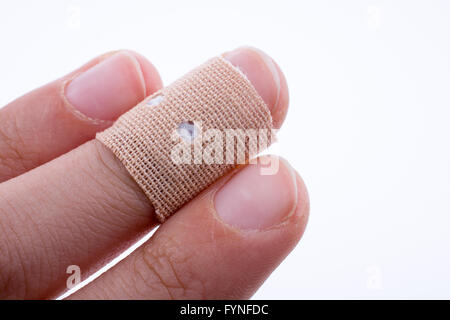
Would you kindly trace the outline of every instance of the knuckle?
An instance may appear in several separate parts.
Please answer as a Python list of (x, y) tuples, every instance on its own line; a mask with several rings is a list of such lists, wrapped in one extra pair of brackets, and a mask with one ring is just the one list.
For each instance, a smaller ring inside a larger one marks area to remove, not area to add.
[[(135, 221), (139, 220), (147, 224), (152, 216), (148, 214), (149, 210), (149, 202), (147, 198), (136, 183), (131, 177), (123, 166), (114, 155), (99, 142), (94, 140), (90, 147), (88, 161), (83, 157), (83, 165), (78, 167), (83, 168), (86, 175), (91, 182), (89, 185), (98, 191), (91, 193), (96, 195), (97, 199), (93, 200), (100, 208), (96, 208), (103, 211), (114, 212), (118, 222), (123, 220), (127, 221), (131, 218)], [(100, 196), (104, 201), (98, 201)]]
[(105, 148), (102, 144), (95, 140), (94, 139), (93, 144), (94, 151), (92, 159), (91, 168), (86, 168), (90, 173), (94, 172), (99, 173), (99, 166), (101, 170), (101, 176), (97, 177), (90, 175), (92, 179), (96, 180), (98, 186), (110, 196), (122, 195), (125, 199), (119, 199), (125, 201), (127, 196), (133, 195), (132, 189), (133, 190), (130, 179), (127, 174), (123, 174), (123, 169), (113, 154), (105, 150)]
[(167, 235), (160, 234), (156, 235), (154, 241), (144, 244), (141, 253), (141, 259), (143, 268), (136, 264), (135, 270), (140, 278), (142, 278), (146, 286), (153, 290), (159, 290), (171, 299), (205, 299), (205, 292), (203, 283), (196, 275), (194, 257), (184, 250), (179, 250), (183, 246), (176, 239)]
[(120, 166), (118, 168), (118, 162), (114, 155), (108, 150), (105, 147), (102, 143), (97, 140), (93, 140), (94, 155), (94, 159), (96, 163), (100, 163), (102, 167), (105, 171), (105, 177), (109, 179), (111, 183), (114, 178), (117, 186), (125, 187), (129, 185), (130, 181), (126, 180), (127, 175), (122, 175), (118, 173)]

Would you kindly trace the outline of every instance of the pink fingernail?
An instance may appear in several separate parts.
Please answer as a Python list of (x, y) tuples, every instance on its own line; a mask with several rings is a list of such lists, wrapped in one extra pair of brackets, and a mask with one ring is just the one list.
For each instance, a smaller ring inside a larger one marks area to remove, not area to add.
[(86, 116), (91, 118), (105, 120), (113, 120), (143, 99), (146, 94), (146, 87), (144, 77), (139, 62), (132, 54), (125, 51), (122, 51), (115, 54), (79, 75), (68, 84), (65, 90), (66, 97), (70, 104), (77, 110)]
[(283, 221), (296, 207), (297, 197), (297, 189), (295, 175), (292, 168), (283, 160), (282, 160), (278, 171), (272, 175), (262, 175), (260, 164), (252, 165), (248, 165), (234, 176), (222, 188), (216, 195), (215, 200), (215, 206), (218, 216), (226, 223), (237, 228), (242, 229), (260, 230), (276, 225)]
[(261, 50), (251, 47), (241, 47), (223, 54), (223, 57), (229, 61), (235, 66), (239, 68), (247, 77), (266, 103), (272, 112), (277, 107), (281, 89), (280, 79), (281, 77), (272, 59)]

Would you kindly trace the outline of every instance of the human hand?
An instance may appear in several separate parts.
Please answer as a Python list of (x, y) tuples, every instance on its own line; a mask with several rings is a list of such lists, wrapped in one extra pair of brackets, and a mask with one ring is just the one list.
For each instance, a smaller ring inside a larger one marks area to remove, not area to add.
[[(78, 265), (84, 279), (158, 224), (151, 203), (115, 156), (94, 138), (96, 133), (109, 127), (116, 118), (162, 86), (160, 77), (153, 65), (140, 55), (129, 51), (117, 51), (100, 56), (68, 75), (22, 96), (0, 110), (0, 299), (28, 299), (55, 298), (66, 289), (67, 266)], [(294, 247), (303, 233), (309, 213), (309, 203), (305, 185), (298, 174), (283, 159), (275, 175), (260, 175), (258, 165), (242, 166), (219, 180), (181, 209), (155, 232), (152, 238), (111, 269), (69, 297), (75, 299), (248, 299)], [(270, 109), (275, 127), (280, 127), (287, 112), (288, 94), (285, 78), (273, 60), (257, 49), (242, 48), (225, 54), (225, 58), (244, 72)]]

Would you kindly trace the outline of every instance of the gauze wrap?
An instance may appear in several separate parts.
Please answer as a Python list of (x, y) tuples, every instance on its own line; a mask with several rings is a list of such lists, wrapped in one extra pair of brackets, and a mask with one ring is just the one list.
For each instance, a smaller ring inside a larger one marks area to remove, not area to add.
[[(109, 128), (97, 134), (96, 138), (109, 148), (122, 163), (152, 203), (158, 218), (162, 222), (182, 206), (219, 178), (244, 161), (238, 155), (244, 154), (246, 162), (269, 145), (274, 138), (272, 132), (272, 119), (269, 109), (250, 82), (241, 71), (219, 56), (208, 61), (168, 86), (155, 93), (124, 114)], [(259, 135), (257, 140), (249, 138), (255, 132)], [(234, 145), (230, 148), (230, 140)]]

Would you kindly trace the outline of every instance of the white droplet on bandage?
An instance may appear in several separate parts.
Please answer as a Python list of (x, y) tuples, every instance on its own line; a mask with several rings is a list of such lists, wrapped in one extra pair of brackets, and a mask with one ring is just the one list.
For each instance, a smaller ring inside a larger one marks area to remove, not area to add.
[(160, 104), (164, 97), (162, 96), (164, 95), (157, 95), (157, 96), (151, 99), (147, 102), (147, 106), (156, 106)]
[(187, 142), (191, 142), (198, 136), (198, 132), (199, 130), (193, 121), (186, 121), (181, 123), (180, 123), (177, 129), (177, 131), (180, 137)]

